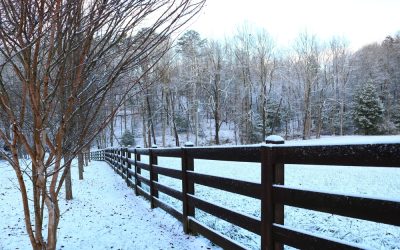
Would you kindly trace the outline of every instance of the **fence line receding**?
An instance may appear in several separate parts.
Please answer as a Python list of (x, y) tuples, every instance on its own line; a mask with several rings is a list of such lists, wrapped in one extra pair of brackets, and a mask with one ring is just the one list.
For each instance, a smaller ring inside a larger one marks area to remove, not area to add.
[[(124, 178), (128, 186), (132, 187), (137, 195), (141, 195), (150, 201), (151, 208), (159, 207), (167, 212), (182, 222), (185, 233), (200, 233), (218, 245), (226, 249), (244, 249), (244, 246), (197, 220), (195, 214), (196, 208), (256, 234), (261, 237), (261, 249), (282, 249), (284, 245), (300, 248), (327, 249), (357, 249), (361, 247), (351, 243), (309, 233), (286, 226), (284, 222), (284, 209), (285, 205), (396, 226), (400, 226), (400, 202), (395, 200), (387, 200), (361, 196), (338, 194), (309, 190), (304, 190), (285, 186), (284, 179), (284, 173), (285, 164), (297, 164), (318, 165), (363, 166), (367, 172), (369, 167), (400, 167), (400, 144), (390, 144), (330, 145), (305, 146), (269, 145), (234, 147), (193, 147), (171, 148), (112, 148), (91, 152), (91, 158), (108, 162), (117, 173)], [(260, 163), (261, 169), (261, 182), (257, 183), (198, 173), (194, 171), (194, 159), (231, 161)], [(230, 210), (222, 206), (204, 200), (196, 196), (195, 183), (261, 200), (261, 219)], [(181, 169), (174, 169), (158, 165), (158, 157), (170, 157), (181, 158)], [(158, 180), (158, 176), (165, 176), (182, 181), (182, 189), (178, 190), (162, 184)], [(160, 199), (159, 192), (170, 196), (182, 202), (182, 209), (178, 210)], [(143, 154), (149, 157), (148, 164), (140, 160)], [(148, 176), (143, 175), (141, 169), (149, 172)], [(148, 185), (148, 190), (144, 188), (143, 184)]]

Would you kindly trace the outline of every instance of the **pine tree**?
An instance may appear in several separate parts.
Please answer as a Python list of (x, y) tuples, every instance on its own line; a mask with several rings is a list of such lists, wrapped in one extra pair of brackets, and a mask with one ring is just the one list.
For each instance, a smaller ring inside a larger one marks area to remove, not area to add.
[(398, 105), (394, 107), (394, 112), (392, 116), (392, 118), (393, 122), (398, 130), (400, 130), (400, 105)]
[(358, 92), (355, 97), (354, 121), (359, 133), (362, 133), (366, 135), (377, 134), (379, 131), (379, 126), (383, 119), (383, 107), (381, 102), (377, 94), (377, 90), (373, 84), (372, 81), (368, 81)]
[(126, 131), (125, 131), (121, 139), (121, 144), (124, 146), (131, 146), (135, 145), (135, 139), (133, 134), (128, 130)]

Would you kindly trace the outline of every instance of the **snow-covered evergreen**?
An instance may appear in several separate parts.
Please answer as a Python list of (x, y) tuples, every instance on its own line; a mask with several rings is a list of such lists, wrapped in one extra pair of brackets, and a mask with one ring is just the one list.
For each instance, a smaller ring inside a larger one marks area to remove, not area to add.
[(379, 126), (383, 119), (383, 114), (384, 110), (381, 102), (378, 95), (377, 96), (377, 91), (372, 81), (368, 81), (360, 90), (355, 97), (354, 120), (355, 125), (358, 129), (358, 132), (366, 135), (379, 134)]

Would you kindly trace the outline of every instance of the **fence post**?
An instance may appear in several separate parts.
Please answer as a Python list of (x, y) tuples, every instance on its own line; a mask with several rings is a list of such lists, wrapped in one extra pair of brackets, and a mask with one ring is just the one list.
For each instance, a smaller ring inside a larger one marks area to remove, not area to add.
[(132, 186), (130, 184), (131, 175), (129, 171), (131, 170), (131, 164), (129, 160), (130, 160), (131, 156), (131, 151), (130, 153), (129, 148), (126, 148), (126, 155), (127, 171), (127, 185), (128, 187)]
[(123, 147), (121, 147), (121, 167), (122, 177), (126, 182), (126, 171), (125, 166), (126, 168), (125, 163), (125, 148)]
[[(273, 184), (284, 184), (284, 164), (277, 164), (275, 160), (276, 148), (266, 145), (261, 145), (261, 183), (262, 187), (261, 204), (261, 249), (276, 250), (283, 250), (283, 245), (274, 241), (272, 233), (272, 227), (273, 223), (284, 224), (284, 205), (280, 204), (273, 204)], [(283, 138), (278, 136), (270, 136), (266, 138), (266, 144), (283, 144), (284, 142)]]
[(117, 151), (118, 165), (119, 174), (123, 179), (123, 170), (122, 163), (123, 165), (122, 156), (122, 148), (118, 148), (117, 150), (119, 151)]
[(110, 162), (113, 169), (115, 172), (114, 165), (114, 149), (112, 149), (114, 148), (110, 149), (110, 154), (109, 152), (110, 156), (109, 159), (110, 157)]
[(138, 195), (139, 195), (138, 188), (138, 186), (141, 187), (141, 183), (138, 178), (138, 174), (141, 174), (141, 169), (137, 166), (137, 162), (140, 162), (141, 158), (140, 154), (137, 151), (138, 148), (142, 148), (139, 146), (137, 146), (135, 150), (135, 194)]
[(115, 154), (116, 166), (117, 174), (121, 176), (120, 171), (120, 152), (118, 146), (115, 150)]
[(117, 147), (116, 149), (116, 153), (115, 158), (116, 156), (116, 162), (117, 174), (121, 176), (120, 169), (120, 148)]
[[(193, 158), (188, 156), (188, 153), (186, 148), (182, 148), (182, 184), (182, 192), (183, 196), (182, 200), (183, 206), (182, 213), (183, 211), (183, 222), (182, 220), (184, 232), (187, 234), (190, 233), (189, 222), (188, 216), (194, 217), (195, 215), (195, 211), (194, 206), (190, 204), (188, 198), (188, 194), (190, 194), (194, 195), (194, 182), (189, 180), (187, 173), (187, 171), (194, 171), (194, 160)], [(193, 147), (193, 143), (187, 142), (186, 144), (185, 142), (185, 147)]]
[(118, 166), (117, 163), (117, 148), (114, 148), (113, 151), (113, 165), (112, 163), (115, 172), (118, 173), (117, 166)]
[[(154, 182), (158, 182), (158, 174), (154, 172), (153, 166), (158, 164), (157, 157), (154, 153), (152, 149), (150, 149), (149, 157), (150, 173), (150, 187), (151, 203), (151, 207), (152, 209), (156, 207), (154, 202), (154, 198), (158, 198), (158, 192), (155, 187)], [(156, 144), (151, 147), (153, 148), (157, 148)]]

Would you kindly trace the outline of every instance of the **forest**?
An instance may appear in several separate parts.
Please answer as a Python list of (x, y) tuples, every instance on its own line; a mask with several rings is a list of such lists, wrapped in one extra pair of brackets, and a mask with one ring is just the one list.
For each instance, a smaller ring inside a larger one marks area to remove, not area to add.
[[(328, 41), (322, 41), (315, 35), (304, 32), (300, 33), (290, 48), (280, 48), (266, 30), (258, 30), (245, 24), (224, 41), (204, 39), (194, 30), (187, 31), (174, 40), (170, 39), (167, 46), (173, 47), (150, 69), (145, 64), (135, 69), (145, 75), (141, 84), (131, 91), (141, 93), (123, 101), (113, 120), (97, 139), (95, 145), (99, 147), (125, 145), (139, 145), (147, 147), (155, 144), (161, 146), (178, 146), (187, 141), (191, 141), (196, 145), (241, 144), (261, 143), (267, 135), (278, 134), (287, 139), (300, 139), (319, 138), (324, 135), (381, 134), (397, 134), (400, 128), (400, 103), (399, 98), (400, 70), (400, 34), (394, 37), (388, 36), (380, 43), (373, 43), (353, 51), (344, 37), (334, 37)], [(114, 90), (104, 109), (105, 114), (120, 101), (126, 90), (122, 87)]]

